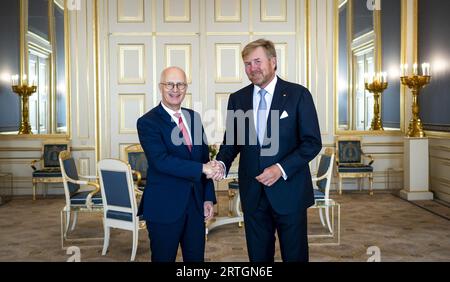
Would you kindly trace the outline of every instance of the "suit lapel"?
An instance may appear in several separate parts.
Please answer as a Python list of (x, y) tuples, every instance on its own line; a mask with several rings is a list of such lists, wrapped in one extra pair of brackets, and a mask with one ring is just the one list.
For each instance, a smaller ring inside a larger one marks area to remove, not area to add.
[[(171, 134), (175, 127), (178, 131), (182, 139), (182, 137), (181, 132), (178, 127), (178, 125), (167, 112), (162, 106), (161, 103), (158, 107), (158, 111), (162, 120), (168, 125), (169, 125), (169, 134)], [(192, 131), (193, 133), (191, 126), (191, 116), (189, 112), (185, 110), (182, 110), (191, 131), (191, 135), (193, 136)], [(191, 153), (186, 145), (183, 144), (182, 146), (179, 146), (181, 150), (185, 151), (189, 154)], [(192, 139), (191, 142), (193, 142)]]
[(173, 128), (178, 125), (173, 121), (172, 117), (168, 114), (168, 112), (162, 107), (161, 102), (158, 107), (158, 111), (162, 120), (170, 126), (172, 130)]
[(186, 119), (187, 125), (188, 125), (191, 137), (192, 149), (192, 150), (190, 153), (187, 146), (184, 146), (189, 153), (193, 155), (194, 155), (195, 151), (197, 150), (195, 144), (196, 144), (198, 143), (195, 143), (199, 141), (195, 140), (196, 136), (195, 131), (196, 130), (195, 125), (196, 123), (193, 112), (183, 109), (181, 110)]
[(272, 114), (276, 114), (277, 115), (274, 119), (279, 119), (280, 116), (288, 99), (289, 95), (288, 94), (285, 90), (287, 86), (286, 82), (278, 77), (278, 79), (273, 96), (273, 97), (269, 114), (267, 119), (266, 130), (266, 136), (271, 137), (271, 126)]
[(275, 88), (275, 92), (273, 96), (271, 107), (271, 110), (269, 114), (269, 118), (270, 120), (270, 115), (272, 111), (279, 111), (279, 112), (283, 109), (286, 102), (288, 98), (288, 94), (285, 90), (287, 86), (287, 84), (283, 80), (278, 77), (278, 80)]

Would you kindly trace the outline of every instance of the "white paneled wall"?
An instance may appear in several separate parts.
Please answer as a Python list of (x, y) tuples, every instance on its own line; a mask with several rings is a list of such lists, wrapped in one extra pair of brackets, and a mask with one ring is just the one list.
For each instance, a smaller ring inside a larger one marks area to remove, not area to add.
[[(111, 157), (123, 157), (123, 148), (132, 143), (138, 142), (137, 133), (128, 127), (141, 113), (142, 104), (146, 112), (158, 104), (160, 100), (160, 95), (158, 90), (159, 76), (162, 69), (171, 65), (182, 67), (188, 75), (189, 87), (185, 105), (193, 108), (202, 114), (210, 142), (219, 143), (223, 136), (224, 110), (226, 106), (229, 94), (245, 86), (249, 83), (244, 71), (241, 56), (242, 49), (250, 41), (262, 37), (273, 40), (278, 54), (278, 73), (283, 79), (299, 82), (299, 69), (307, 63), (303, 60), (308, 56), (300, 52), (306, 52), (307, 48), (300, 48), (306, 41), (305, 36), (300, 36), (298, 31), (302, 30), (300, 18), (306, 18), (306, 1), (294, 0), (257, 0), (145, 0), (141, 1), (99, 0), (100, 22), (107, 24), (107, 28), (102, 29), (100, 36), (106, 38), (108, 43), (100, 48), (100, 52), (106, 54), (108, 59), (103, 61), (105, 71), (101, 76), (110, 82), (105, 89), (105, 105), (110, 109), (105, 111), (104, 123), (110, 122), (110, 133), (101, 133), (109, 147), (105, 152), (109, 152)], [(320, 93), (324, 96), (332, 95), (330, 85), (328, 93)], [(328, 109), (332, 104), (320, 108)], [(323, 99), (326, 103), (331, 100)]]

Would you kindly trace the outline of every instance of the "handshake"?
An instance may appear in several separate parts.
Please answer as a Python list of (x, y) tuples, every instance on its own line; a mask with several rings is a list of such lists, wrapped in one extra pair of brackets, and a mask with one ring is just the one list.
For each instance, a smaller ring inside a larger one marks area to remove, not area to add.
[(205, 174), (208, 179), (212, 179), (216, 181), (222, 180), (224, 177), (225, 173), (223, 165), (218, 161), (214, 160), (204, 164), (203, 163), (203, 168), (202, 172)]

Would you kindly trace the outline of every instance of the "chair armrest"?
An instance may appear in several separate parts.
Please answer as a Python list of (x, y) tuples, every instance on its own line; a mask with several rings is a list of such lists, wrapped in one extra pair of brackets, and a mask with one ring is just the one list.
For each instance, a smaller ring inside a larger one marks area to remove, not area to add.
[(98, 183), (94, 182), (87, 182), (87, 185), (95, 187), (95, 189), (89, 193), (86, 199), (86, 204), (87, 208), (91, 210), (93, 205), (92, 201), (92, 197), (100, 191), (100, 185)]
[(139, 190), (137, 185), (134, 185), (134, 190), (137, 196), (142, 196), (143, 195), (143, 191)]
[(365, 153), (361, 154), (366, 158), (370, 160), (369, 164), (367, 165), (372, 165), (374, 163), (374, 159), (371, 155), (363, 154)]
[(142, 175), (139, 171), (133, 170), (132, 169), (132, 173), (136, 175), (137, 178), (136, 183), (139, 184), (142, 179)]
[(37, 163), (41, 161), (40, 159), (38, 160), (32, 160), (30, 163), (30, 165), (33, 170), (34, 171), (38, 170), (37, 169), (35, 165)]
[(85, 180), (75, 180), (66, 176), (65, 179), (69, 182), (74, 184), (83, 185), (89, 185), (89, 182)]
[(327, 175), (325, 174), (319, 177), (312, 177), (312, 181), (319, 181), (325, 179), (326, 179)]
[(94, 180), (96, 180), (100, 177), (96, 176), (89, 176), (79, 175), (80, 178), (89, 179)]

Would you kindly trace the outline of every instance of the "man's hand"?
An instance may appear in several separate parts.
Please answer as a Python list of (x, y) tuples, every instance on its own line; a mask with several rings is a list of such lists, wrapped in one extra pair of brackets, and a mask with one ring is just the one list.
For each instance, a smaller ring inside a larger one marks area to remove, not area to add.
[(209, 201), (205, 201), (204, 204), (204, 213), (205, 221), (207, 221), (213, 218), (214, 217), (214, 213), (213, 202)]
[(224, 178), (225, 172), (223, 165), (218, 161), (216, 160), (214, 160), (210, 162), (210, 163), (213, 167), (217, 169), (215, 174), (212, 177), (213, 180), (218, 181), (222, 180)]
[(274, 165), (270, 167), (265, 169), (263, 173), (256, 177), (257, 180), (264, 185), (268, 187), (270, 187), (278, 181), (282, 175), (282, 171), (280, 169), (277, 165)]
[(208, 179), (212, 179), (218, 181), (222, 179), (223, 179), (224, 174), (224, 170), (222, 165), (220, 162), (213, 160), (215, 161), (211, 161), (208, 163), (203, 165), (203, 172), (207, 177)]

